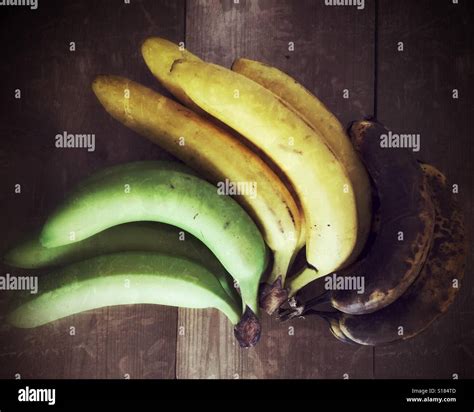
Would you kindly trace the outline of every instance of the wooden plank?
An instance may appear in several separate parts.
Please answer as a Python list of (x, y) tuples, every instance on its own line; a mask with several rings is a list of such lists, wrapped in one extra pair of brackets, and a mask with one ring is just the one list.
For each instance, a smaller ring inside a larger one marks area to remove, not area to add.
[[(472, 163), (473, 153), (471, 122), (474, 114), (472, 97), (473, 81), (470, 72), (474, 63), (472, 51), (474, 3), (461, 0), (456, 5), (451, 1), (420, 0), (415, 2), (407, 0), (398, 1), (380, 0), (379, 5), (377, 96), (377, 108), (378, 118), (394, 131), (421, 134), (421, 148), (419, 158), (440, 168), (451, 182), (459, 185), (459, 194), (465, 210), (468, 236), (473, 233), (474, 227), (473, 207), (474, 167)], [(433, 325), (423, 334), (406, 342), (384, 348), (376, 348), (375, 373), (376, 378), (451, 378), (455, 373), (461, 378), (474, 378), (474, 313), (472, 304), (474, 296), (474, 285), (471, 273), (473, 265), (473, 246), (471, 241), (465, 279), (460, 295), (448, 314)], [(459, 89), (459, 99), (453, 99), (453, 89)], [(397, 51), (398, 42), (403, 42), (404, 51)]]
[[(200, 0), (187, 2), (186, 25), (186, 48), (205, 59), (229, 67), (234, 59), (243, 56), (263, 61), (280, 68), (293, 76), (318, 95), (344, 122), (370, 114), (373, 107), (373, 75), (374, 3), (367, 0), (365, 10), (358, 11), (352, 7), (326, 7), (323, 2), (305, 1), (269, 1)], [(179, 325), (184, 326), (185, 335), (178, 337), (177, 362), (177, 376), (181, 378), (343, 378), (344, 374), (356, 378), (372, 377), (372, 349), (347, 346), (341, 344), (330, 335), (324, 322), (318, 319), (306, 319), (284, 324), (263, 316), (263, 336), (257, 348), (243, 351), (235, 346), (230, 327), (222, 316), (216, 313), (179, 310)], [(343, 99), (343, 89), (348, 89), (350, 98)], [(290, 42), (294, 42), (294, 51), (289, 50)]]
[[(2, 140), (1, 165), (1, 201), (2, 205), (0, 249), (2, 253), (24, 235), (44, 222), (46, 216), (71, 186), (93, 171), (112, 164), (143, 159), (170, 158), (156, 146), (138, 136), (110, 118), (96, 100), (90, 88), (91, 81), (99, 72), (124, 75), (152, 87), (157, 87), (157, 83), (147, 69), (140, 55), (140, 43), (149, 35), (161, 35), (177, 42), (184, 37), (184, 0), (132, 1), (129, 5), (119, 1), (96, 1), (68, 2), (54, 0), (40, 3), (38, 10), (31, 12), (25, 7), (3, 8), (0, 29), (2, 48), (0, 111), (0, 135)], [(98, 310), (68, 318), (34, 330), (15, 330), (0, 322), (0, 377), (11, 378), (17, 373), (26, 378), (124, 378), (175, 378), (175, 358), (177, 310), (172, 308), (145, 306), (128, 306)], [(96, 149), (93, 153), (78, 149), (64, 150), (54, 148), (54, 136), (64, 131), (75, 133), (95, 133)], [(22, 184), (22, 193), (16, 195), (13, 191), (15, 183)], [(14, 100), (14, 91), (21, 88), (22, 99)], [(70, 42), (75, 42), (76, 51), (69, 51)], [(75, 335), (70, 335), (70, 326), (75, 326)], [(1, 274), (11, 270), (2, 265)]]

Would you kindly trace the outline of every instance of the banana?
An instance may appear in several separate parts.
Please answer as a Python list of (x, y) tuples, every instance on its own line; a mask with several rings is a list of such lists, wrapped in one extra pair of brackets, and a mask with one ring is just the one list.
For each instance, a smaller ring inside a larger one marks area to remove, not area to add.
[[(150, 139), (186, 163), (214, 183), (221, 184), (226, 181), (247, 183), (253, 185), (256, 192), (234, 197), (257, 222), (267, 244), (273, 252), (273, 262), (271, 278), (285, 277), (289, 267), (299, 248), (298, 239), (303, 228), (301, 222), (302, 216), (292, 196), (280, 179), (258, 156), (228, 133), (179, 104), (139, 84), (124, 78), (109, 76), (100, 76), (93, 82), (93, 89), (99, 100), (110, 115), (138, 133)], [(166, 49), (157, 56), (163, 55), (163, 60), (155, 59), (152, 67), (164, 68), (163, 64), (172, 60), (167, 57)], [(176, 94), (177, 86), (168, 79), (165, 85)], [(176, 45), (170, 50), (181, 54)], [(153, 49), (150, 59), (158, 52)], [(128, 97), (123, 93), (128, 90)]]
[(183, 47), (163, 38), (155, 37), (149, 37), (142, 43), (141, 50), (142, 56), (147, 66), (156, 79), (180, 102), (202, 118), (217, 126), (222, 130), (224, 130), (235, 138), (235, 133), (223, 123), (214, 118), (197, 105), (188, 97), (179, 84), (170, 75), (170, 71), (174, 61), (181, 59), (191, 61), (204, 62), (200, 58), (187, 50)]
[(356, 314), (370, 313), (389, 305), (401, 296), (413, 282), (418, 275), (426, 259), (433, 235), (435, 214), (433, 205), (422, 169), (410, 151), (406, 149), (385, 149), (380, 147), (380, 136), (388, 132), (381, 124), (367, 121), (353, 123), (350, 129), (350, 134), (353, 142), (360, 154), (375, 184), (379, 204), (380, 230), (366, 256), (354, 265), (341, 273), (342, 276), (365, 276), (365, 291), (361, 295), (355, 290), (344, 290), (334, 291), (332, 298), (332, 305), (342, 312)]
[(465, 268), (465, 259), (467, 251), (463, 216), (458, 203), (454, 197), (447, 183), (446, 177), (437, 169), (429, 165), (422, 165), (424, 172), (427, 177), (435, 208), (436, 217), (435, 232), (427, 259), (418, 277), (406, 292), (396, 301), (389, 306), (373, 313), (364, 315), (332, 314), (331, 318), (337, 316), (342, 333), (350, 340), (363, 345), (379, 345), (407, 339), (415, 336), (422, 332), (445, 312), (453, 302), (460, 288)]
[(29, 269), (36, 269), (60, 266), (84, 260), (93, 257), (105, 254), (130, 251), (155, 252), (168, 255), (183, 257), (198, 263), (216, 275), (223, 289), (237, 302), (241, 299), (233, 285), (233, 279), (217, 259), (204, 244), (192, 235), (172, 226), (159, 223), (138, 222), (125, 224), (112, 227), (95, 235), (81, 241), (53, 248), (45, 248), (39, 240), (39, 235), (32, 236), (6, 253), (4, 260), (10, 266)]
[(329, 300), (334, 308), (346, 313), (359, 315), (376, 311), (392, 303), (404, 293), (418, 275), (426, 259), (433, 235), (435, 214), (432, 201), (428, 191), (427, 183), (419, 164), (407, 150), (397, 149), (382, 149), (379, 144), (380, 135), (387, 132), (382, 125), (368, 121), (359, 121), (353, 123), (349, 131), (354, 144), (366, 165), (373, 180), (376, 197), (374, 201), (373, 226), (369, 241), (361, 259), (353, 265), (337, 273), (340, 278), (351, 278), (358, 276), (364, 279), (364, 289), (363, 293), (356, 289), (346, 290), (329, 290), (322, 295), (280, 313), (282, 320), (305, 314), (312, 307)]
[[(285, 105), (296, 112), (309, 125), (321, 135), (327, 145), (344, 167), (354, 190), (357, 209), (358, 232), (356, 245), (347, 262), (355, 261), (365, 245), (370, 230), (371, 218), (371, 187), (367, 172), (349, 139), (346, 132), (340, 122), (326, 107), (321, 101), (290, 76), (278, 69), (257, 61), (241, 58), (233, 63), (232, 70), (243, 75), (256, 82), (275, 94)], [(290, 296), (311, 281), (317, 278), (321, 275), (311, 267), (305, 266), (301, 271), (294, 275)]]
[[(153, 37), (147, 39), (142, 45), (142, 55), (148, 67), (161, 84), (185, 105), (230, 133), (236, 134), (228, 126), (210, 115), (192, 101), (177, 82), (170, 75), (170, 69), (175, 60), (184, 59), (184, 60), (202, 62), (198, 57), (188, 51), (165, 39)], [(265, 280), (260, 295), (260, 305), (271, 315), (288, 297), (288, 291), (283, 287), (288, 269), (296, 254), (306, 243), (304, 219), (300, 205), (297, 205), (299, 219), (295, 222), (298, 224), (299, 230), (284, 249), (287, 254), (273, 248), (274, 256), (273, 270)], [(292, 196), (286, 188), (280, 187), (279, 192)], [(278, 219), (282, 222), (281, 226), (283, 230), (285, 226), (285, 219)], [(288, 261), (288, 251), (295, 251)], [(270, 240), (267, 235), (266, 242), (271, 246)], [(297, 239), (296, 248), (292, 243)], [(280, 216), (285, 217), (285, 213), (280, 212)], [(282, 183), (277, 177), (278, 185)], [(295, 209), (291, 214), (296, 215)], [(260, 226), (265, 228), (265, 224)]]
[(206, 113), (189, 99), (183, 91), (179, 84), (170, 75), (170, 70), (175, 60), (182, 59), (193, 61), (202, 61), (201, 59), (184, 48), (163, 38), (155, 37), (150, 37), (143, 42), (141, 48), (141, 52), (145, 62), (152, 73), (164, 87), (186, 106), (190, 108), (201, 115)]
[(352, 341), (350, 338), (345, 335), (340, 326), (339, 321), (337, 318), (331, 317), (325, 317), (325, 318), (329, 325), (329, 329), (332, 335), (338, 340), (343, 343), (350, 344), (356, 344), (356, 342)]
[(218, 194), (215, 186), (183, 170), (184, 166), (171, 162), (144, 162), (115, 167), (90, 178), (69, 195), (62, 205), (48, 218), (40, 234), (40, 242), (47, 248), (62, 246), (83, 240), (113, 226), (124, 223), (136, 221), (154, 221), (170, 224), (188, 231), (209, 247), (230, 274), (238, 281), (243, 301), (253, 312), (257, 313), (257, 295), (260, 278), (266, 267), (267, 259), (266, 247), (257, 227), (245, 212), (232, 198)]
[(357, 210), (353, 188), (345, 169), (326, 144), (320, 134), (307, 125), (295, 112), (289, 109), (271, 92), (246, 77), (216, 65), (197, 61), (177, 60), (173, 65), (169, 76), (179, 85), (187, 97), (208, 113), (238, 132), (265, 153), (288, 178), (298, 196), (303, 208), (305, 217), (307, 257), (308, 262), (318, 270), (320, 276), (330, 273), (349, 263), (356, 245), (358, 229)]
[[(179, 46), (165, 39), (157, 37), (150, 37), (143, 42), (141, 50), (144, 60), (150, 70), (157, 80), (183, 104), (202, 116), (210, 120), (213, 124), (217, 124), (227, 131), (234, 138), (235, 132), (224, 123), (213, 117), (193, 102), (186, 94), (179, 83), (170, 74), (171, 69), (174, 61), (181, 59), (191, 61), (204, 62), (199, 57)], [(288, 193), (288, 189), (282, 184), (281, 180), (278, 176), (275, 180), (276, 186), (281, 192), (284, 198), (291, 197), (291, 202), (290, 207), (294, 219), (298, 219), (295, 223), (299, 228), (299, 232), (295, 232), (295, 236), (298, 240), (296, 251), (302, 250), (306, 242), (304, 218), (300, 205), (296, 205), (293, 199), (293, 195)], [(270, 281), (278, 278), (275, 273), (270, 276)], [(253, 156), (253, 151), (248, 151), (247, 156)], [(248, 150), (245, 144), (244, 149)], [(297, 207), (298, 212), (293, 208)], [(270, 172), (274, 175), (274, 171)]]
[[(34, 328), (74, 314), (101, 307), (131, 304), (154, 304), (193, 308), (215, 308), (224, 313), (237, 329), (241, 316), (240, 306), (230, 298), (212, 273), (203, 266), (186, 258), (150, 252), (123, 252), (96, 257), (64, 267), (40, 279), (41, 288), (39, 294), (35, 295), (26, 292), (8, 316), (7, 321), (15, 327), (24, 328)], [(258, 339), (259, 331), (252, 331), (258, 333), (246, 336), (236, 333), (239, 342), (243, 347), (253, 346)]]

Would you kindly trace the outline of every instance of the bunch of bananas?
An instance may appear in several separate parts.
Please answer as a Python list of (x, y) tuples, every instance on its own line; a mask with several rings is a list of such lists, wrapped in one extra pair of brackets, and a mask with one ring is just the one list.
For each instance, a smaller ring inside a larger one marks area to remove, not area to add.
[[(300, 316), (318, 315), (328, 321), (331, 333), (342, 342), (365, 345), (383, 345), (410, 338), (422, 332), (449, 308), (458, 292), (464, 275), (467, 249), (463, 215), (446, 177), (434, 166), (419, 163), (405, 152), (387, 153), (377, 147), (377, 136), (387, 131), (381, 125), (368, 121), (354, 122), (348, 131), (373, 179), (376, 199), (371, 234), (358, 262), (340, 271), (342, 275), (357, 273), (364, 274), (367, 287), (363, 293), (353, 290), (343, 290), (327, 291), (316, 297), (299, 302), (294, 298), (291, 309), (280, 310), (280, 319), (285, 320)], [(336, 310), (328, 311), (317, 310), (317, 305), (331, 305)]]
[[(328, 320), (332, 333), (345, 343), (378, 344), (415, 335), (449, 307), (458, 289), (451, 281), (462, 277), (465, 249), (462, 216), (442, 174), (433, 167), (419, 164), (408, 151), (381, 149), (378, 138), (386, 129), (374, 121), (353, 122), (348, 135), (334, 115), (313, 95), (282, 71), (248, 59), (237, 59), (230, 70), (207, 62), (163, 38), (149, 38), (142, 44), (142, 55), (151, 72), (180, 103), (123, 77), (98, 75), (91, 88), (107, 112), (118, 121), (154, 142), (184, 162), (135, 162), (102, 170), (85, 180), (48, 219), (39, 233), (10, 251), (5, 258), (10, 265), (25, 268), (61, 267), (41, 280), (41, 292), (36, 297), (25, 293), (8, 317), (16, 327), (35, 327), (75, 313), (102, 306), (147, 303), (196, 308), (213, 307), (223, 312), (232, 322), (237, 339), (243, 348), (255, 345), (260, 337), (259, 305), (272, 315), (277, 309), (282, 320), (316, 313)], [(363, 276), (367, 287), (363, 293), (353, 290), (327, 290), (323, 295), (301, 300), (299, 292), (308, 283), (336, 272), (339, 276)], [(225, 182), (246, 184), (255, 190), (247, 193), (221, 193), (218, 188)], [(324, 312), (316, 309), (317, 304), (330, 301), (335, 311)]]

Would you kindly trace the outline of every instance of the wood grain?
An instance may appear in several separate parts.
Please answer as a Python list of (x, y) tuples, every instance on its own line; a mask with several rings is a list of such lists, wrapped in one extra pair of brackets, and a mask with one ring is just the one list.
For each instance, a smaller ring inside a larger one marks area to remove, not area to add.
[[(1, 193), (2, 213), (0, 220), (3, 235), (0, 244), (1, 254), (28, 232), (42, 224), (46, 216), (70, 188), (85, 176), (98, 169), (122, 162), (144, 159), (170, 158), (157, 147), (111, 119), (96, 100), (90, 88), (93, 78), (100, 73), (120, 74), (155, 88), (158, 84), (149, 73), (140, 55), (140, 44), (149, 35), (160, 35), (177, 42), (184, 37), (184, 1), (122, 2), (110, 1), (95, 1), (67, 2), (54, 0), (42, 3), (35, 13), (20, 7), (6, 10), (0, 26), (2, 45), (0, 112), (0, 135), (2, 140), (1, 165)], [(11, 330), (5, 324), (0, 332), (0, 377), (11, 378), (17, 373), (30, 378), (87, 378), (175, 378), (175, 362), (177, 310), (169, 307), (128, 306), (97, 310), (68, 318), (34, 330)], [(79, 149), (63, 150), (54, 148), (54, 136), (64, 131), (75, 133), (95, 133), (97, 150), (90, 152)], [(13, 98), (16, 87), (22, 90), (22, 98), (18, 101)], [(15, 183), (22, 184), (22, 194), (13, 194)], [(75, 42), (76, 51), (69, 51), (70, 42)], [(70, 336), (70, 326), (75, 326), (75, 335)], [(2, 274), (10, 269), (1, 267)]]
[[(367, 1), (365, 10), (361, 11), (345, 7), (333, 8), (324, 6), (323, 2), (305, 1), (267, 1), (200, 0), (187, 2), (186, 25), (186, 47), (204, 59), (229, 67), (236, 57), (248, 57), (269, 63), (287, 72), (320, 97), (344, 122), (370, 114), (373, 107), (373, 73), (374, 3)], [(177, 377), (182, 378), (232, 377), (245, 378), (343, 378), (345, 373), (350, 378), (372, 378), (372, 349), (343, 346), (331, 336), (325, 323), (318, 319), (309, 319), (288, 324), (281, 323), (266, 316), (262, 317), (263, 333), (261, 341), (255, 349), (243, 350), (236, 347), (228, 326), (219, 314), (209, 317), (207, 313), (179, 309), (179, 324), (185, 325), (188, 336), (178, 340), (177, 355)], [(350, 98), (343, 100), (343, 89), (348, 89)], [(290, 50), (292, 41), (295, 51)], [(222, 330), (226, 331), (223, 339)]]
[[(415, 2), (407, 0), (398, 1), (380, 0), (379, 4), (377, 94), (377, 117), (395, 132), (421, 133), (421, 151), (417, 155), (421, 159), (436, 166), (447, 176), (451, 183), (459, 185), (459, 197), (465, 212), (467, 233), (470, 238), (474, 230), (473, 207), (473, 146), (471, 138), (471, 123), (474, 113), (472, 97), (473, 83), (472, 76), (468, 74), (474, 63), (472, 48), (473, 31), (472, 20), (474, 8), (473, 2), (461, 2), (454, 4), (450, 1), (419, 0)], [(474, 296), (474, 283), (470, 272), (473, 265), (473, 245), (471, 240), (466, 273), (458, 299), (446, 316), (436, 322), (423, 334), (406, 342), (383, 348), (377, 348), (375, 352), (375, 376), (379, 378), (451, 378), (455, 373), (461, 378), (474, 378), (474, 313), (472, 304)], [(452, 99), (452, 89), (459, 89), (459, 99)], [(404, 51), (397, 51), (398, 42), (403, 42)]]

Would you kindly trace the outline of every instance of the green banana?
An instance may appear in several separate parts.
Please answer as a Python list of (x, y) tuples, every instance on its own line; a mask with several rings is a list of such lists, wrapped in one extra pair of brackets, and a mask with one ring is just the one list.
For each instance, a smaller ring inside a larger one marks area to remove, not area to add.
[(113, 227), (81, 241), (53, 248), (47, 248), (41, 245), (38, 235), (30, 236), (27, 240), (8, 251), (4, 258), (5, 263), (11, 266), (29, 269), (37, 269), (64, 265), (87, 259), (92, 257), (111, 253), (133, 251), (154, 252), (187, 258), (204, 266), (216, 276), (224, 289), (235, 301), (240, 302), (240, 297), (233, 285), (233, 279), (217, 259), (204, 244), (189, 233), (185, 233), (176, 227), (159, 223), (139, 222), (123, 224)]
[[(224, 313), (234, 325), (238, 325), (241, 317), (240, 306), (230, 298), (212, 273), (201, 265), (185, 258), (149, 252), (124, 252), (96, 257), (64, 267), (40, 279), (40, 294), (23, 293), (16, 307), (7, 317), (9, 323), (18, 328), (34, 328), (77, 313), (101, 307), (131, 304), (155, 304), (194, 308), (215, 308)], [(254, 345), (258, 336), (243, 336), (236, 333), (239, 343), (245, 347)]]
[[(196, 170), (200, 176), (214, 184), (221, 184), (226, 181), (237, 182), (248, 182), (259, 191), (249, 195), (237, 195), (233, 197), (246, 210), (260, 228), (262, 235), (273, 255), (273, 265), (269, 276), (276, 277), (286, 274), (295, 254), (301, 247), (298, 243), (303, 227), (301, 214), (296, 203), (282, 181), (261, 158), (229, 133), (217, 127), (210, 121), (204, 119), (183, 106), (133, 81), (117, 76), (98, 76), (94, 81), (92, 88), (97, 97), (108, 113), (123, 124), (149, 139)], [(177, 45), (164, 41), (165, 50), (181, 55)], [(163, 67), (163, 53), (153, 54), (155, 61), (166, 73), (170, 70)], [(155, 40), (149, 40), (153, 45)]]
[(242, 208), (231, 197), (219, 195), (215, 186), (182, 170), (186, 167), (172, 162), (161, 161), (119, 166), (110, 171), (103, 171), (97, 176), (93, 176), (71, 193), (65, 201), (47, 220), (40, 235), (40, 242), (47, 248), (61, 246), (80, 241), (118, 224), (136, 221), (155, 221), (170, 224), (181, 228), (191, 233), (208, 246), (230, 274), (238, 281), (243, 301), (254, 313), (258, 312), (257, 298), (259, 281), (267, 265), (267, 251), (262, 237), (255, 224)]

